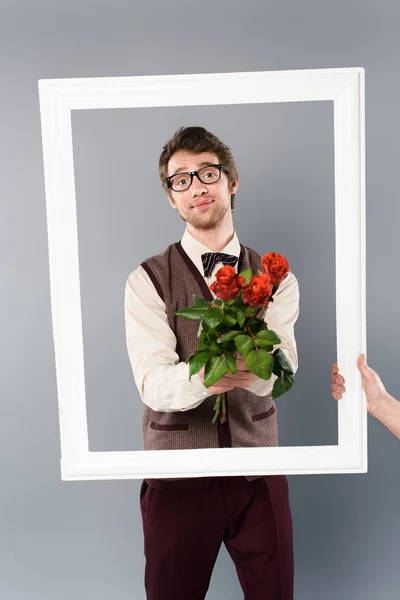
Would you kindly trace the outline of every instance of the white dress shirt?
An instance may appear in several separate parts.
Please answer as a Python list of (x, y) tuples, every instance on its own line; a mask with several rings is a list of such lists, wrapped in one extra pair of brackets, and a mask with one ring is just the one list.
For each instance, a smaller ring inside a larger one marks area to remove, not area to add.
[[(164, 301), (160, 297), (146, 271), (140, 266), (128, 276), (125, 291), (125, 318), (127, 347), (135, 381), (143, 402), (153, 410), (164, 412), (185, 411), (199, 406), (212, 393), (202, 384), (198, 373), (189, 380), (189, 365), (181, 361), (176, 351), (177, 339), (169, 325)], [(297, 351), (294, 333), (294, 326), (299, 313), (299, 291), (296, 277), (290, 272), (274, 294), (274, 301), (269, 304), (264, 319), (268, 323), (268, 327), (279, 336), (282, 342), (274, 347), (283, 349), (295, 372), (298, 365)], [(181, 241), (182, 247), (203, 276), (201, 254), (212, 251), (194, 238), (186, 229)], [(271, 392), (276, 377), (273, 373), (269, 380), (258, 379), (246, 389), (253, 393), (263, 397)], [(240, 246), (238, 238), (235, 232), (233, 239), (223, 248), (222, 252), (240, 257)], [(216, 263), (211, 275), (204, 278), (208, 287), (214, 282), (216, 272), (222, 267), (222, 263)]]

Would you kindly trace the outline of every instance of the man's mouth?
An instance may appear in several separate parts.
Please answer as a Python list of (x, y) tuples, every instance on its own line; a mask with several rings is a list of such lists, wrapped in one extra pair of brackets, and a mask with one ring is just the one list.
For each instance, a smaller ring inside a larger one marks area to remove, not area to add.
[(205, 199), (196, 203), (192, 208), (196, 208), (205, 207), (211, 204), (214, 201), (211, 199)]

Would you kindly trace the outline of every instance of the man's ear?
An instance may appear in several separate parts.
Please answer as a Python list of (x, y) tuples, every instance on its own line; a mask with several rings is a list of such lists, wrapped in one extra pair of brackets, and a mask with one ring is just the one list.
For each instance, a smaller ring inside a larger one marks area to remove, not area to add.
[(235, 194), (239, 186), (239, 177), (237, 177), (232, 183), (230, 190), (231, 195), (232, 194)]
[(167, 192), (168, 199), (171, 206), (175, 209), (177, 208), (176, 204), (171, 195)]

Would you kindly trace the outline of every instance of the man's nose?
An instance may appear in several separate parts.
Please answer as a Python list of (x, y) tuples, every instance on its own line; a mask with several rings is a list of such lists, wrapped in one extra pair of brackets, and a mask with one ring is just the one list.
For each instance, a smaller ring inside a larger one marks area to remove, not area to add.
[(194, 176), (193, 179), (191, 187), (192, 196), (195, 196), (200, 195), (203, 193), (207, 193), (208, 190), (205, 184), (201, 182), (197, 176)]

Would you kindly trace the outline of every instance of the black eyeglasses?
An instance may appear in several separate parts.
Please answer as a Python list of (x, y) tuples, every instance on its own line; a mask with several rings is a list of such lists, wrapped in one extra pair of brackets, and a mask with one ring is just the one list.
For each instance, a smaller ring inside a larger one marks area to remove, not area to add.
[(174, 175), (170, 176), (165, 179), (167, 187), (177, 192), (181, 192), (187, 190), (192, 184), (194, 175), (198, 178), (201, 183), (208, 184), (212, 184), (218, 182), (221, 177), (221, 170), (228, 172), (227, 167), (221, 164), (211, 164), (202, 167), (195, 171), (178, 173)]

